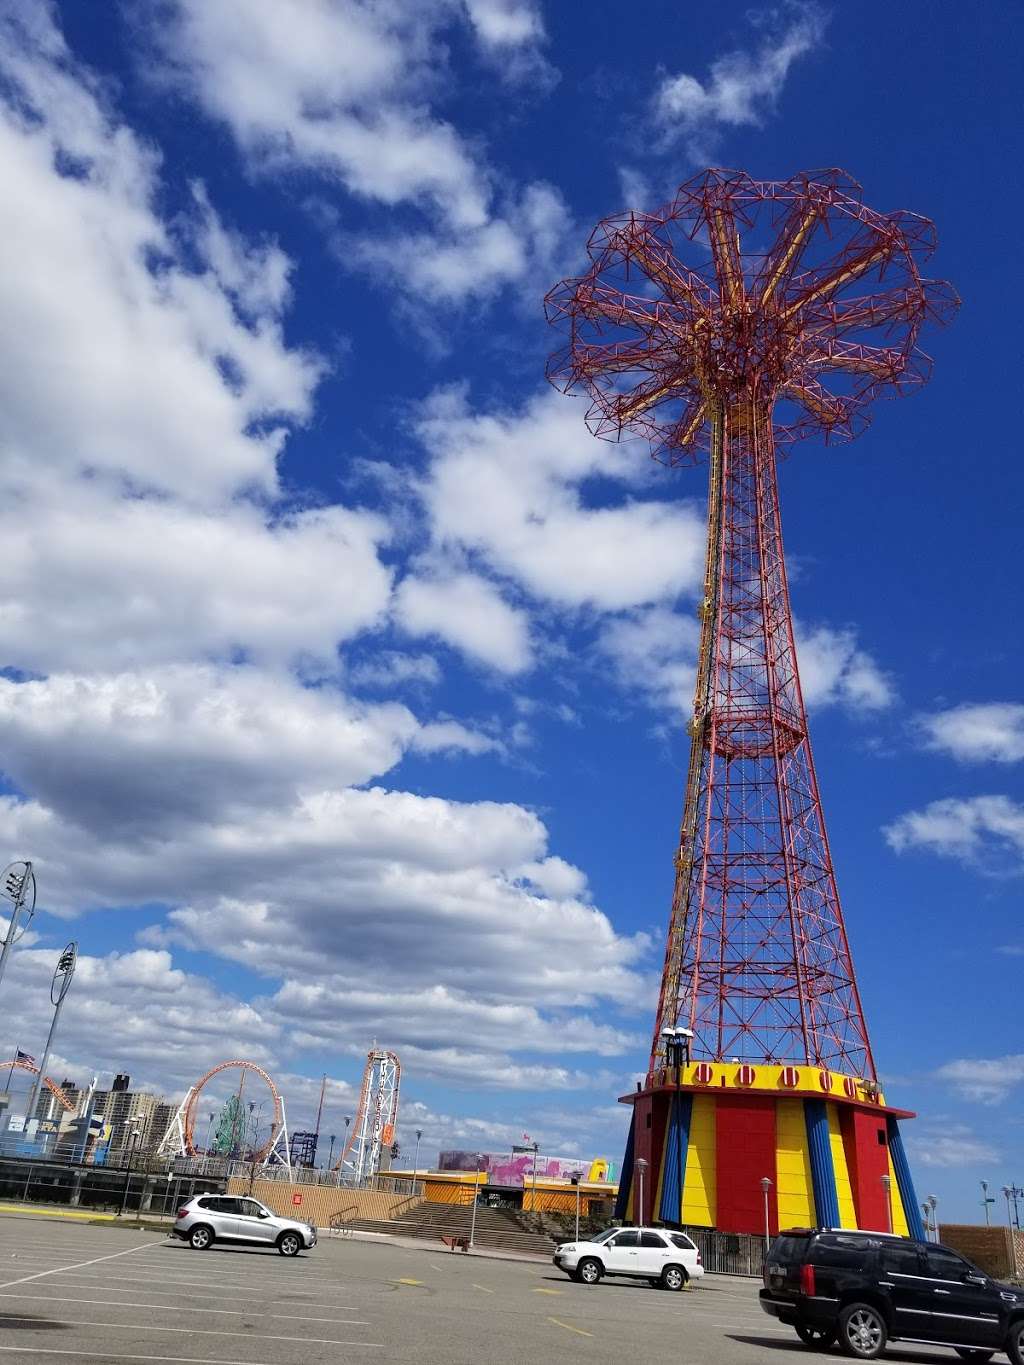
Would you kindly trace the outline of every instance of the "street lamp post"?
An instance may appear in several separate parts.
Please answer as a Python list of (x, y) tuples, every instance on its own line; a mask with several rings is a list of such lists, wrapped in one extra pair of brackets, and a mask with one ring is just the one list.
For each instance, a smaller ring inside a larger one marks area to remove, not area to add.
[(66, 945), (59, 958), (51, 983), (51, 1000), (54, 1010), (48, 1035), (38, 1070), (30, 1090), (26, 1115), (26, 1122), (31, 1120), (37, 1097), (46, 1074), (50, 1054), (64, 1002), (74, 976), (77, 960), (78, 945), (76, 941), (71, 941)]
[(986, 1226), (991, 1226), (990, 1205), (996, 1201), (988, 1196), (988, 1182), (981, 1179), (980, 1183), (982, 1191)]
[[(31, 861), (13, 863), (7, 868), (0, 891), (0, 896), (10, 900), (13, 904), (6, 933), (0, 949), (0, 982), (3, 977), (9, 955), (16, 941), (23, 936), (34, 914), (36, 898), (36, 884)], [(27, 913), (19, 931), (19, 919), (27, 906)]]
[(422, 1133), (422, 1129), (416, 1129), (415, 1134), (416, 1138), (414, 1158), (414, 1174), (413, 1178), (415, 1183), (418, 1176), (418, 1154)]
[(644, 1173), (648, 1166), (648, 1162), (643, 1158), (637, 1158), (634, 1164), (637, 1176), (637, 1210), (636, 1225), (640, 1227), (644, 1226), (644, 1213), (645, 1209), (644, 1198)]
[(891, 1178), (888, 1173), (883, 1173), (880, 1178), (881, 1183), (885, 1194), (887, 1217), (887, 1231), (891, 1234), (893, 1231), (893, 1214), (892, 1201)]
[(477, 1210), (479, 1195), (479, 1179), (481, 1172), (480, 1168), (481, 1154), (477, 1153), (475, 1159), (476, 1168), (474, 1179), (474, 1192), (473, 1205), (471, 1213), (471, 1221), (470, 1236), (468, 1245), (470, 1249), (474, 1248), (475, 1242), (475, 1234)]
[(123, 1189), (119, 1217), (124, 1215), (128, 1201), (132, 1171), (132, 1164), (135, 1148), (140, 1136), (140, 1120), (136, 1119), (128, 1128), (129, 1143), (128, 1148), (128, 1156), (125, 1181)]
[(927, 1203), (931, 1212), (931, 1216), (933, 1235), (933, 1239), (937, 1244), (939, 1241), (939, 1226), (937, 1220), (937, 1207), (938, 1199), (933, 1195), (927, 1195)]
[(763, 1196), (764, 1207), (765, 1251), (766, 1257), (771, 1239), (770, 1220), (770, 1194), (773, 1184), (772, 1180), (765, 1176), (759, 1181)]
[(583, 1173), (578, 1171), (570, 1175), (571, 1184), (575, 1187), (575, 1239), (578, 1243), (580, 1234), (580, 1184)]
[(330, 1135), (329, 1141), (330, 1143), (328, 1165), (329, 1171), (331, 1167), (333, 1159), (333, 1151), (336, 1139), (336, 1135)]

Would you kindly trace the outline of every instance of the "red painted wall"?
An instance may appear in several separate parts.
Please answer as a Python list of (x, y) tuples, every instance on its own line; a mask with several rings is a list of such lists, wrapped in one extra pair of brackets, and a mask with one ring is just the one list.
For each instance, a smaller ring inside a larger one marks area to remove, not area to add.
[[(886, 1120), (884, 1114), (839, 1105), (841, 1128), (859, 1228), (886, 1231), (889, 1226), (888, 1206), (881, 1175), (889, 1173), (889, 1163)], [(894, 1200), (899, 1196), (893, 1191)], [(879, 1133), (885, 1141), (879, 1141)]]
[(717, 1227), (725, 1232), (764, 1234), (764, 1197), (759, 1183), (764, 1176), (773, 1181), (769, 1197), (769, 1222), (773, 1233), (778, 1231), (776, 1151), (776, 1114), (774, 1097), (718, 1094), (716, 1098), (716, 1147)]

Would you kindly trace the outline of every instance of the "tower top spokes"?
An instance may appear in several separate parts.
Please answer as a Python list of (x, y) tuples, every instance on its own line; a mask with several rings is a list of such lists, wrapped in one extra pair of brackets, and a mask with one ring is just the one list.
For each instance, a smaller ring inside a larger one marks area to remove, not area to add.
[(590, 270), (555, 287), (545, 300), (549, 320), (568, 326), (569, 344), (549, 362), (548, 377), (564, 392), (586, 391), (593, 401), (587, 420), (595, 434), (616, 440), (629, 431), (649, 437), (655, 457), (674, 465), (693, 461), (709, 448), (715, 412), (754, 400), (773, 410), (773, 435), (779, 445), (819, 431), (827, 442), (853, 439), (867, 423), (869, 402), (883, 393), (900, 392), (927, 379), (931, 361), (916, 345), (924, 320), (945, 321), (959, 303), (949, 283), (925, 279), (920, 270), (934, 248), (934, 229), (927, 219), (905, 212), (880, 214), (864, 206), (858, 184), (838, 170), (801, 174), (780, 182), (756, 181), (742, 172), (710, 170), (683, 185), (670, 203), (653, 214), (629, 212), (602, 220), (589, 239)]

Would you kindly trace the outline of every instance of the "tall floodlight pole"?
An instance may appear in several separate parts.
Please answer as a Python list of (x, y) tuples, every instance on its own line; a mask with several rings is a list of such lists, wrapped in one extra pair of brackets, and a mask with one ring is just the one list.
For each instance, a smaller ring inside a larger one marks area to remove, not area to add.
[[(886, 1213), (879, 1176), (887, 1147), (912, 1234), (924, 1232), (897, 1120), (911, 1115), (884, 1104), (834, 875), (800, 681), (780, 517), (777, 458), (798, 439), (818, 432), (828, 445), (853, 438), (865, 427), (871, 399), (923, 383), (932, 363), (916, 346), (922, 324), (950, 317), (959, 301), (949, 284), (922, 277), (935, 237), (929, 221), (908, 212), (878, 213), (864, 204), (859, 186), (838, 170), (803, 173), (784, 181), (760, 181), (738, 171), (710, 170), (682, 185), (672, 201), (653, 213), (629, 212), (603, 220), (590, 236), (586, 273), (557, 285), (546, 298), (548, 317), (568, 334), (547, 370), (556, 388), (590, 397), (590, 430), (605, 438), (644, 437), (654, 457), (672, 468), (708, 460), (707, 533), (693, 708), (685, 728), (690, 739), (663, 969), (646, 1081), (622, 1101), (634, 1109), (617, 1212), (622, 1217), (640, 1159), (649, 1164), (650, 1218), (675, 1218), (679, 1191), (665, 1164), (684, 1141), (695, 1172), (707, 1169), (707, 1133), (716, 1132), (714, 1186), (692, 1186), (691, 1212), (723, 1232), (759, 1232), (760, 1211), (749, 1172), (754, 1156), (777, 1188), (780, 1154), (800, 1145), (814, 1185), (801, 1195), (805, 1218), (827, 1208), (830, 1222), (840, 1223), (839, 1180), (857, 1193), (846, 1216), (855, 1227), (879, 1226)], [(681, 1027), (691, 1031), (697, 1064), (682, 1085), (667, 1055)], [(852, 1170), (824, 1159), (835, 1132), (841, 1132)], [(750, 1092), (757, 1092), (764, 1112), (752, 1138), (747, 1118)]]
[(21, 938), (28, 927), (34, 914), (36, 901), (36, 882), (31, 861), (11, 863), (5, 871), (0, 896), (13, 902), (7, 930), (0, 949), (0, 984), (3, 978), (9, 955), (15, 943)]
[(50, 1028), (38, 1072), (31, 1087), (26, 1114), (26, 1121), (31, 1119), (40, 1087), (46, 1075), (49, 1058), (63, 1006), (74, 975), (77, 959), (78, 945), (76, 941), (70, 941), (62, 952), (55, 969), (51, 984), (51, 999), (54, 1009)]

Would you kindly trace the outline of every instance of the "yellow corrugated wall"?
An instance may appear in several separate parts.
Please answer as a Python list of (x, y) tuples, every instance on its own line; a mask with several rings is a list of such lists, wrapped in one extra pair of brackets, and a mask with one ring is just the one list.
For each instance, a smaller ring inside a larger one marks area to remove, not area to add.
[(699, 1226), (714, 1226), (716, 1205), (716, 1149), (715, 1100), (710, 1096), (695, 1094), (693, 1100), (684, 1180), (683, 1223)]
[(808, 1140), (803, 1101), (799, 1099), (780, 1099), (777, 1103), (777, 1187), (779, 1228), (815, 1226), (816, 1220)]
[(897, 1180), (890, 1152), (888, 1165), (890, 1179), (893, 1231), (897, 1235), (909, 1237), (910, 1233), (906, 1214), (903, 1206), (901, 1194)]
[(826, 1105), (829, 1126), (830, 1140), (841, 1226), (845, 1228), (857, 1229), (858, 1225), (853, 1197), (851, 1184), (837, 1107), (833, 1102)]

